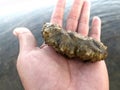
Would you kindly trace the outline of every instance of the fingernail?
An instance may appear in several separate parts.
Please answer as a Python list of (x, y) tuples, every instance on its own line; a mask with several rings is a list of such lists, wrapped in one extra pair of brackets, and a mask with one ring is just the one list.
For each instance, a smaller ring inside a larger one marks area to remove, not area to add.
[(101, 19), (97, 16), (94, 16), (95, 21), (96, 19), (99, 20)]
[(16, 36), (18, 36), (18, 34), (29, 32), (29, 30), (27, 28), (23, 27), (18, 27), (20, 28), (16, 28), (13, 30), (13, 34)]

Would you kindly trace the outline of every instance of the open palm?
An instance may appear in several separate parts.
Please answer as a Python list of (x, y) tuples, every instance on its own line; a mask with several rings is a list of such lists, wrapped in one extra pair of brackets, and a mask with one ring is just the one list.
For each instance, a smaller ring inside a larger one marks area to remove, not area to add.
[[(105, 63), (104, 61), (100, 61), (95, 63), (85, 63), (81, 62), (78, 60), (68, 59), (55, 52), (50, 46), (45, 45), (45, 44), (40, 47), (37, 47), (36, 42), (36, 41), (33, 35), (28, 29), (24, 28), (19, 28), (14, 30), (14, 34), (18, 37), (20, 44), (20, 51), (17, 62), (17, 68), (23, 85), (25, 89), (26, 90), (107, 90), (109, 89), (108, 84), (108, 77)], [(85, 36), (87, 36), (89, 32), (89, 23), (90, 5), (88, 1), (86, 0), (75, 0), (67, 20), (66, 30), (70, 30), (75, 31)], [(56, 23), (62, 26), (62, 22), (64, 9), (65, 5), (65, 0), (58, 0), (57, 6), (56, 7), (51, 18), (51, 23)], [(98, 17), (94, 17), (93, 20), (92, 25), (92, 29), (90, 33), (90, 36), (97, 40), (100, 40), (101, 21)]]

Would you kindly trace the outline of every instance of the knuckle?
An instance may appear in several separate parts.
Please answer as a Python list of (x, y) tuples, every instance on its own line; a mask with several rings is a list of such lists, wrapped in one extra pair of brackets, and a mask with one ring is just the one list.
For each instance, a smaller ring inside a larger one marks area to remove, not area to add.
[(72, 15), (69, 16), (68, 19), (73, 20), (78, 20), (78, 17), (77, 16), (72, 14)]
[(88, 22), (89, 22), (87, 17), (82, 17), (82, 20), (81, 18), (80, 23), (84, 24), (88, 24)]
[(59, 15), (57, 15), (51, 18), (54, 20), (61, 20), (62, 17)]

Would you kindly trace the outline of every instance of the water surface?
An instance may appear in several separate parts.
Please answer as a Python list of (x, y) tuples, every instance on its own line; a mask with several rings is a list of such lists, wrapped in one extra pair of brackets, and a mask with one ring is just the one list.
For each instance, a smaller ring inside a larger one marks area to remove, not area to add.
[[(2, 15), (1, 13), (0, 22), (0, 90), (23, 90), (23, 88), (19, 79), (16, 68), (15, 66), (18, 53), (18, 43), (17, 39), (13, 36), (12, 32), (14, 28), (18, 27), (22, 27), (24, 26), (30, 29), (35, 36), (38, 42), (38, 46), (39, 44), (40, 46), (43, 41), (40, 33), (40, 29), (41, 29), (44, 22), (48, 22), (50, 20), (51, 14), (53, 10), (55, 3), (54, 1), (53, 4), (50, 4), (43, 7), (38, 7), (28, 11), (22, 13), (22, 11), (17, 12), (7, 13), (7, 15)], [(110, 82), (110, 90), (119, 90), (120, 86), (120, 60), (119, 62), (120, 56), (120, 12), (120, 1), (118, 0), (90, 0), (91, 2), (91, 21), (94, 16), (99, 16), (102, 20), (102, 42), (104, 42), (108, 47), (109, 56), (108, 57), (106, 61), (109, 74)], [(73, 0), (67, 0), (67, 4), (65, 14), (64, 23), (66, 20), (66, 18), (70, 9), (70, 7), (72, 4)]]

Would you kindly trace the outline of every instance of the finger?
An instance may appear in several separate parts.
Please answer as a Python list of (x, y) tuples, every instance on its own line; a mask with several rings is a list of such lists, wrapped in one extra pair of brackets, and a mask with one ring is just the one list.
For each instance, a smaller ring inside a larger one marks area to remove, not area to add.
[(18, 37), (20, 48), (20, 52), (26, 51), (27, 52), (31, 50), (32, 49), (37, 46), (36, 41), (33, 35), (30, 31), (31, 30), (29, 30), (26, 28), (16, 28), (13, 32), (14, 35)]
[(85, 36), (86, 36), (88, 35), (89, 25), (90, 10), (90, 2), (87, 0), (85, 0), (83, 6), (80, 19), (79, 18), (78, 29), (78, 33), (80, 33)]
[(60, 25), (61, 27), (62, 25), (62, 23), (64, 11), (66, 0), (58, 0), (56, 7), (52, 15), (51, 20), (50, 22), (55, 24), (55, 23)]
[(90, 37), (92, 37), (97, 40), (100, 41), (101, 31), (101, 21), (99, 17), (94, 17), (92, 23), (92, 29), (90, 33)]
[(67, 31), (68, 30), (76, 31), (78, 23), (78, 22), (80, 15), (81, 9), (83, 4), (83, 0), (75, 0), (72, 7), (70, 12), (68, 16), (66, 27)]

